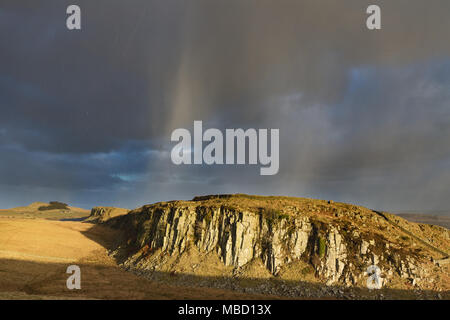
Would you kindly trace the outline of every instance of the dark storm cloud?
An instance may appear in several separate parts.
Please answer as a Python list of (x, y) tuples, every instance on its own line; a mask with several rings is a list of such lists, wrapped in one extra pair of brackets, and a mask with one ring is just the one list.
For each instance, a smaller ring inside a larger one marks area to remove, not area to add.
[[(150, 4), (147, 9), (124, 3), (99, 2), (95, 4), (88, 2), (80, 4), (86, 14), (83, 18), (89, 30), (78, 33), (69, 32), (65, 27), (65, 10), (67, 3), (46, 1), (46, 5), (31, 9), (23, 3), (4, 6), (5, 15), (11, 17), (7, 26), (0, 31), (3, 45), (0, 58), (5, 63), (2, 67), (2, 95), (3, 99), (1, 125), (9, 127), (32, 128), (40, 131), (45, 138), (41, 145), (50, 151), (63, 152), (86, 152), (111, 150), (129, 139), (146, 139), (159, 130), (158, 124), (164, 121), (164, 92), (173, 61), (177, 60), (177, 7), (169, 5), (158, 8)], [(35, 143), (34, 137), (22, 136), (19, 142), (32, 149)], [(152, 18), (148, 19), (150, 11)]]
[[(448, 40), (450, 4), (447, 0), (423, 1), (215, 1), (76, 1), (82, 9), (82, 31), (68, 31), (65, 27), (67, 1), (3, 1), (0, 10), (0, 146), (1, 202), (18, 203), (16, 194), (23, 191), (35, 198), (50, 194), (85, 205), (101, 203), (129, 206), (174, 198), (189, 198), (196, 194), (230, 192), (299, 195), (357, 202), (379, 208), (425, 208), (446, 209), (446, 191), (449, 187), (450, 131), (450, 44)], [(170, 163), (170, 132), (180, 127), (191, 129), (193, 120), (204, 120), (204, 127), (231, 128), (280, 128), (280, 174), (262, 178), (255, 167), (204, 166), (176, 167)], [(382, 7), (382, 31), (368, 31), (365, 27), (365, 9), (374, 2)]]
[(0, 150), (3, 164), (0, 168), (0, 174), (2, 178), (2, 184), (13, 185), (41, 186), (41, 187), (86, 189), (90, 190), (107, 186), (112, 187), (131, 180), (135, 180), (147, 170), (148, 161), (158, 161), (161, 156), (159, 151), (150, 151), (144, 152), (133, 150), (120, 149), (114, 152), (79, 155), (75, 157), (71, 154), (56, 154), (44, 152), (32, 152), (16, 146), (2, 146)]

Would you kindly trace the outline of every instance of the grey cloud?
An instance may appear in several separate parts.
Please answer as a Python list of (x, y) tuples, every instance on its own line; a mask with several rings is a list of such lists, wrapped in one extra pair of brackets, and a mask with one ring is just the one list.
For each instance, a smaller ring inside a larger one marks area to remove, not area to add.
[[(446, 0), (414, 1), (319, 1), (307, 0), (209, 1), (77, 1), (82, 9), (83, 29), (80, 33), (65, 30), (65, 9), (70, 1), (3, 1), (0, 11), (0, 151), (0, 185), (9, 186), (1, 202), (22, 190), (36, 189), (35, 196), (53, 193), (90, 206), (98, 203), (136, 205), (152, 201), (185, 198), (204, 193), (239, 192), (335, 198), (381, 208), (424, 208), (445, 209), (449, 178), (444, 172), (449, 170), (450, 104), (450, 44), (448, 40), (450, 3)], [(256, 167), (173, 166), (170, 161), (170, 132), (182, 126), (191, 129), (194, 120), (202, 120), (207, 127), (228, 128), (280, 128), (280, 173), (272, 177), (260, 177)], [(374, 2), (382, 7), (382, 31), (370, 32), (365, 27), (366, 7)]]

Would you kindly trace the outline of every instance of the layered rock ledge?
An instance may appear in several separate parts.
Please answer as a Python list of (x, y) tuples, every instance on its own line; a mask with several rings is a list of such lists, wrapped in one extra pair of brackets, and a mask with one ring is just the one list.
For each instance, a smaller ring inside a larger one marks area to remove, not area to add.
[[(318, 282), (330, 285), (355, 286), (365, 287), (367, 280), (367, 268), (372, 265), (380, 267), (382, 284), (392, 288), (408, 286), (430, 289), (448, 290), (443, 282), (448, 271), (444, 269), (444, 278), (435, 279), (433, 259), (442, 259), (442, 253), (449, 248), (449, 231), (444, 228), (426, 225), (420, 226), (421, 232), (417, 236), (423, 243), (408, 236), (406, 228), (416, 229), (416, 225), (400, 218), (402, 226), (392, 222), (388, 213), (381, 213), (361, 207), (329, 201), (282, 197), (265, 197), (241, 195), (197, 197), (192, 201), (180, 201), (164, 202), (145, 206), (118, 217), (110, 219), (106, 224), (123, 231), (123, 237), (118, 243), (113, 253), (124, 267), (147, 275), (158, 274), (188, 274), (206, 277), (271, 278)], [(429, 242), (437, 242), (441, 244), (438, 252), (427, 246)]]

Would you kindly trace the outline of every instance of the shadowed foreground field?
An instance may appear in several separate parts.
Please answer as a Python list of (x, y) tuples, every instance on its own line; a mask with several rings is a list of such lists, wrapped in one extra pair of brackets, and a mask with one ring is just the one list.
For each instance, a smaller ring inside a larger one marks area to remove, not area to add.
[[(147, 280), (118, 268), (114, 260), (107, 255), (107, 250), (103, 247), (117, 235), (109, 229), (100, 227), (92, 228), (92, 224), (68, 221), (55, 221), (31, 219), (14, 219), (0, 218), (0, 299), (245, 299), (252, 299), (275, 298), (266, 296), (235, 293), (231, 291), (205, 288), (194, 288), (170, 286)], [(66, 272), (67, 266), (75, 264), (81, 267), (81, 290), (67, 290), (66, 285), (66, 279), (70, 276)]]

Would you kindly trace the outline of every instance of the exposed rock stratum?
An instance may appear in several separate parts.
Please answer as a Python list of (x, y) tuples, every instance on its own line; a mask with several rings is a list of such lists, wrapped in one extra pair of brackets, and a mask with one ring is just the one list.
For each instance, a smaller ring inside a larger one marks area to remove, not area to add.
[[(397, 216), (357, 206), (329, 201), (284, 197), (268, 197), (239, 195), (199, 196), (191, 201), (179, 201), (163, 202), (145, 206), (109, 220), (106, 225), (123, 231), (123, 236), (112, 252), (122, 266), (132, 271), (156, 279), (177, 277), (186, 281), (197, 281), (199, 285), (209, 285), (277, 294), (296, 295), (297, 283), (313, 283), (347, 287), (366, 287), (368, 266), (375, 265), (381, 269), (381, 280), (384, 287), (400, 289), (418, 289), (449, 292), (448, 266), (432, 263), (440, 259), (445, 261), (450, 244), (449, 230), (441, 227), (411, 223)], [(274, 289), (267, 286), (272, 280), (282, 281), (283, 285)]]
[(123, 215), (129, 212), (129, 210), (127, 209), (112, 207), (93, 207), (89, 216), (85, 221), (90, 222), (105, 222), (111, 218)]

